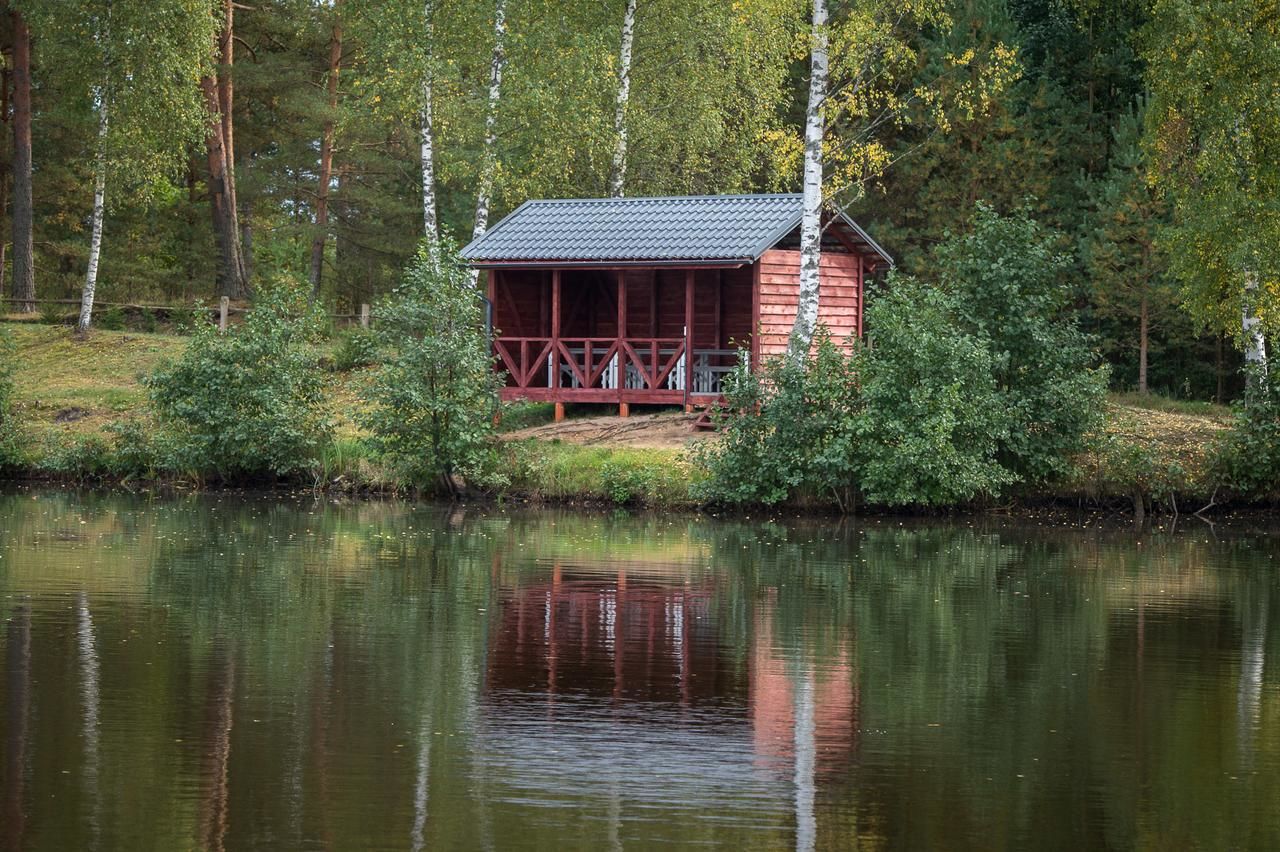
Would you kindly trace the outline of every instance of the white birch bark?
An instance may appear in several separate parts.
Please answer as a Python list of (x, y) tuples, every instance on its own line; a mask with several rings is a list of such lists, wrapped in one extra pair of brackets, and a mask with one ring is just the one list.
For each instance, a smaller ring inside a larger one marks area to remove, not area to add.
[(808, 352), (817, 323), (819, 300), (820, 274), (821, 216), (823, 197), (823, 158), (824, 112), (829, 66), (826, 0), (813, 0), (811, 62), (811, 74), (805, 128), (803, 195), (803, 209), (801, 225), (800, 276), (797, 311), (789, 346), (789, 358), (796, 361), (804, 358)]
[(90, 329), (98, 274), (104, 221), (106, 172), (107, 164), (105, 150), (108, 127), (108, 105), (105, 91), (99, 91), (97, 95), (99, 115), (98, 148), (96, 157), (91, 239), (86, 275), (82, 290), (81, 306), (77, 327), (82, 334)]
[[(505, 0), (495, 0), (494, 40), (484, 136), (482, 163), (477, 186), (477, 197), (473, 238), (481, 237), (486, 232), (496, 164), (496, 131), (497, 109), (500, 97), (502, 76), (505, 64)], [(473, 284), (476, 278), (473, 271)]]
[(815, 782), (816, 751), (815, 724), (814, 677), (812, 669), (808, 667), (797, 676), (794, 694), (795, 715), (794, 730), (794, 779), (796, 838), (795, 847), (798, 852), (807, 852), (816, 848), (817, 822), (815, 812), (816, 787)]
[(615, 142), (610, 177), (609, 195), (620, 198), (624, 193), (625, 175), (626, 171), (628, 138), (625, 118), (629, 101), (631, 61), (637, 0), (627, 0), (621, 33), (621, 43), (619, 57), (619, 76), (615, 110)]
[(1253, 303), (1258, 286), (1258, 277), (1256, 272), (1251, 270), (1246, 273), (1245, 296), (1245, 303), (1242, 309), (1242, 326), (1245, 348), (1244, 352), (1246, 363), (1250, 366), (1256, 366), (1265, 372), (1267, 368), (1267, 361), (1265, 341), (1260, 319), (1252, 312)]
[(424, 234), (428, 238), (434, 238), (437, 233), (437, 207), (435, 194), (434, 157), (432, 57), (434, 53), (433, 0), (426, 0), (424, 5), (425, 31), (428, 48), (428, 61), (423, 73), (422, 91), (423, 101), (420, 117), (420, 153)]

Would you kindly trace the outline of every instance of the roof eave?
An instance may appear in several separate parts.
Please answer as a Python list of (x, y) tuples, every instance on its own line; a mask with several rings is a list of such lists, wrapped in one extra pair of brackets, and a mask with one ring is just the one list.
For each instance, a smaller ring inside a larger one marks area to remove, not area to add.
[(516, 258), (512, 259), (468, 259), (467, 266), (478, 269), (502, 268), (506, 269), (594, 268), (639, 268), (652, 267), (699, 268), (710, 267), (733, 268), (751, 264), (758, 258), (750, 257), (730, 258), (702, 258), (698, 259), (682, 258), (640, 259), (597, 259), (581, 260)]

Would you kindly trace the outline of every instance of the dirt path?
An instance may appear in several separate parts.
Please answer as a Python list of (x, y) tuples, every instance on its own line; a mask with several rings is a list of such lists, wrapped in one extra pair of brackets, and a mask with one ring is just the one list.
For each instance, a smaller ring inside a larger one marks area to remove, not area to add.
[(549, 440), (558, 439), (566, 442), (587, 445), (607, 444), (617, 446), (671, 449), (680, 449), (695, 441), (704, 440), (713, 433), (692, 430), (692, 424), (698, 415), (678, 413), (662, 413), (649, 415), (633, 415), (627, 418), (608, 416), (567, 419), (559, 423), (551, 423), (506, 433), (502, 437), (512, 440), (530, 439)]

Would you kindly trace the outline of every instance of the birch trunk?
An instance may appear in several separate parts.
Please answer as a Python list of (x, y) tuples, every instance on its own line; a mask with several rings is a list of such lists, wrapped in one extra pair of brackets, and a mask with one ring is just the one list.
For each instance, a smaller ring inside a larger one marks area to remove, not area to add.
[(821, 214), (822, 209), (824, 112), (829, 64), (826, 0), (813, 0), (811, 62), (811, 73), (805, 129), (803, 196), (803, 209), (801, 225), (800, 276), (797, 312), (791, 336), (788, 355), (793, 361), (799, 361), (807, 355), (817, 323), (820, 282)]
[(105, 150), (109, 124), (107, 95), (104, 91), (99, 93), (99, 112), (98, 149), (96, 157), (91, 239), (88, 261), (77, 328), (80, 333), (86, 333), (90, 329), (98, 274), (104, 222), (106, 173), (107, 165)]
[(433, 0), (426, 0), (424, 5), (425, 35), (428, 48), (428, 60), (422, 83), (423, 106), (420, 115), (420, 161), (421, 165), (424, 236), (433, 240), (438, 231), (436, 198), (435, 194), (433, 116), (433, 84), (431, 62), (434, 51)]
[(12, 287), (17, 310), (24, 313), (33, 313), (35, 309), (32, 179), (32, 151), (31, 128), (32, 114), (30, 70), (31, 66), (30, 35), (24, 18), (19, 12), (11, 12), (13, 31), (13, 118), (14, 140), (13, 165), (14, 180), (12, 205), (13, 229), (13, 278)]
[(1251, 270), (1246, 272), (1245, 303), (1242, 309), (1242, 328), (1245, 346), (1244, 354), (1247, 366), (1258, 368), (1265, 373), (1267, 366), (1265, 339), (1259, 318), (1253, 314), (1252, 304), (1259, 285), (1257, 273)]
[(628, 139), (625, 119), (629, 100), (631, 60), (637, 0), (627, 0), (621, 33), (621, 42), (619, 58), (619, 78), (615, 109), (615, 143), (610, 176), (609, 194), (614, 197), (621, 197), (624, 193)]
[(318, 296), (322, 278), (324, 257), (327, 238), (329, 187), (332, 177), (333, 150), (343, 32), (339, 16), (341, 0), (334, 5), (335, 18), (331, 35), (327, 89), (329, 114), (323, 125), (321, 143), (315, 219), (316, 230), (312, 246), (310, 276), (313, 300)]
[[(478, 182), (473, 239), (482, 236), (487, 229), (488, 218), (496, 164), (496, 131), (497, 109), (500, 97), (502, 76), (505, 64), (505, 0), (496, 0), (495, 7), (494, 40), (485, 127), (482, 162)], [(474, 285), (477, 273), (473, 271), (472, 279)]]
[(245, 264), (236, 199), (234, 168), (234, 144), (232, 114), (234, 90), (230, 77), (230, 68), (234, 61), (233, 48), (234, 4), (228, 0), (224, 4), (224, 23), (215, 45), (221, 67), (216, 74), (202, 77), (201, 86), (210, 120), (206, 149), (209, 172), (209, 194), (220, 258), (217, 278), (219, 293), (230, 298), (245, 298), (249, 291), (248, 278)]

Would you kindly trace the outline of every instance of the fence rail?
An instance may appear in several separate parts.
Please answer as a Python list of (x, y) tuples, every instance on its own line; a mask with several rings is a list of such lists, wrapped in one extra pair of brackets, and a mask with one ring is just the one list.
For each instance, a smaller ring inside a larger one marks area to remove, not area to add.
[[(190, 304), (186, 305), (154, 305), (124, 302), (111, 302), (94, 300), (94, 308), (118, 308), (142, 311), (161, 311), (170, 313), (202, 312), (218, 315), (220, 328), (226, 330), (228, 316), (247, 313), (249, 309), (241, 306), (231, 305), (227, 297), (222, 297), (217, 305)], [(29, 299), (12, 296), (0, 296), (0, 304), (66, 305), (76, 307), (80, 306), (82, 300), (73, 298), (55, 299), (39, 297)], [(369, 304), (361, 304), (359, 313), (330, 313), (325, 315), (332, 319), (354, 322), (358, 321), (361, 327), (368, 328), (370, 324), (371, 309)]]

